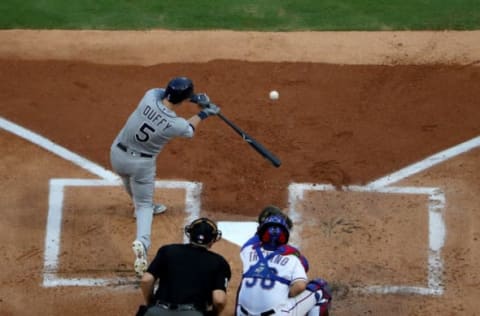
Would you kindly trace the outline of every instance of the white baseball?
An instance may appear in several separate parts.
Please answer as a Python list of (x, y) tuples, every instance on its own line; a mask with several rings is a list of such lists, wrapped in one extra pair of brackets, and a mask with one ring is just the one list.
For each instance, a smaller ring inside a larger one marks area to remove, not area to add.
[(273, 90), (273, 92), (272, 90), (269, 94), (270, 99), (273, 100), (277, 100), (279, 97), (279, 95), (278, 91)]

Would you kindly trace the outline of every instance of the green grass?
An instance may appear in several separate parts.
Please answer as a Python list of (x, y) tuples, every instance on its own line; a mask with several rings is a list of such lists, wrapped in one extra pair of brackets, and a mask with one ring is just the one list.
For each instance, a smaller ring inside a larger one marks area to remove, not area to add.
[(480, 0), (304, 0), (156, 0), (35, 0), (1, 0), (0, 5), (0, 29), (138, 29), (178, 29), (182, 30), (203, 29), (260, 30), (267, 31), (320, 30), (464, 30), (480, 29)]

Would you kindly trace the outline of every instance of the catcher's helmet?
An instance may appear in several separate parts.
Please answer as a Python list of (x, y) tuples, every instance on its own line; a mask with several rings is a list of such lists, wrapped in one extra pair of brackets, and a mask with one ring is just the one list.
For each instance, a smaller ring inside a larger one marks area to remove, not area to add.
[(164, 97), (173, 104), (177, 104), (189, 98), (193, 95), (194, 89), (193, 81), (188, 78), (184, 77), (177, 77), (170, 80), (170, 81), (165, 89)]
[(222, 233), (217, 227), (217, 225), (211, 220), (207, 218), (200, 218), (195, 220), (190, 224), (185, 227), (185, 234), (189, 239), (191, 243), (203, 245), (207, 245), (213, 241), (214, 242), (221, 240)]
[(284, 216), (280, 215), (271, 215), (264, 220), (262, 224), (258, 228), (257, 233), (264, 247), (269, 248), (275, 249), (277, 247), (288, 243), (289, 235), (289, 227), (286, 220)]
[(268, 205), (268, 206), (264, 208), (258, 216), (257, 221), (260, 226), (263, 222), (264, 222), (266, 218), (272, 215), (279, 215), (284, 217), (289, 230), (293, 228), (293, 223), (289, 216), (284, 213), (280, 208), (274, 205)]

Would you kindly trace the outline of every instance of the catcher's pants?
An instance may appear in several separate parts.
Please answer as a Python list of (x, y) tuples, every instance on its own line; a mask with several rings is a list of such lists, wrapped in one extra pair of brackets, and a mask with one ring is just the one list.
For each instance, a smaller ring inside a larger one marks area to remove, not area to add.
[(271, 315), (294, 316), (305, 316), (308, 312), (316, 307), (317, 301), (315, 297), (315, 293), (308, 290), (305, 290), (300, 294), (294, 297), (288, 299), (282, 303), (278, 306), (272, 309), (273, 313), (270, 312), (270, 311), (259, 314), (251, 314), (239, 305), (237, 305), (237, 316), (254, 316)]

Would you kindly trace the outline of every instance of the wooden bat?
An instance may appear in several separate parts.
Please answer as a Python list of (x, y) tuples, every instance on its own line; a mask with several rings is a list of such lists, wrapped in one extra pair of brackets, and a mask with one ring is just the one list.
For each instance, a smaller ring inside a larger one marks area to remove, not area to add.
[(237, 133), (241, 136), (244, 141), (246, 142), (254, 149), (266, 159), (272, 163), (277, 169), (281, 165), (281, 161), (273, 154), (260, 143), (253, 138), (235, 124), (220, 113), (216, 115), (233, 129)]

